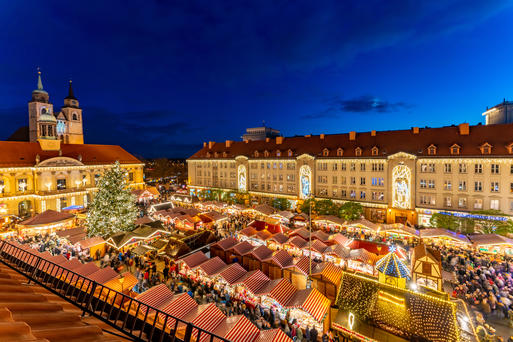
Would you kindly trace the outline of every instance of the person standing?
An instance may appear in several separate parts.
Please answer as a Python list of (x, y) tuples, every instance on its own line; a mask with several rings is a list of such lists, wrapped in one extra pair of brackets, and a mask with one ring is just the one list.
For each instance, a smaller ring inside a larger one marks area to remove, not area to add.
[(313, 326), (310, 332), (311, 337), (311, 341), (313, 342), (317, 342), (318, 335), (318, 331), (316, 330), (315, 326)]

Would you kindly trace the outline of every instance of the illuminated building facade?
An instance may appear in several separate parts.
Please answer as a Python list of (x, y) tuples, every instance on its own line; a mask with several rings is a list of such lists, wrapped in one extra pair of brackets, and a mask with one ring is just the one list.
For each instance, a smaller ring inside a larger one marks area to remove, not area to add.
[(240, 190), (237, 170), (244, 164), (246, 172), (246, 189), (253, 200), (266, 201), (276, 197), (288, 198), (293, 201), (300, 200), (313, 196), (318, 199), (327, 198), (336, 202), (355, 201), (363, 204), (367, 218), (380, 222), (407, 222), (427, 225), (431, 214), (441, 212), (456, 215), (469, 215), (471, 211), (491, 209), (499, 210), (507, 214), (513, 213), (513, 124), (469, 126), (465, 123), (460, 125), (437, 128), (414, 128), (407, 130), (339, 134), (296, 137), (278, 137), (261, 141), (227, 141), (223, 143), (210, 142), (188, 159), (189, 187), (192, 193), (205, 189)]
[(58, 114), (54, 114), (48, 93), (44, 91), (39, 73), (37, 89), (33, 91), (29, 106), (29, 126), (27, 134), (9, 139), (19, 141), (0, 141), (0, 215), (9, 215), (26, 216), (50, 209), (59, 211), (67, 206), (81, 206), (86, 207), (94, 195), (99, 177), (118, 160), (122, 167), (127, 170), (129, 184), (135, 189), (143, 188), (143, 163), (119, 146), (83, 144), (82, 123), (82, 114), (70, 84), (69, 94), (65, 101), (65, 105)]

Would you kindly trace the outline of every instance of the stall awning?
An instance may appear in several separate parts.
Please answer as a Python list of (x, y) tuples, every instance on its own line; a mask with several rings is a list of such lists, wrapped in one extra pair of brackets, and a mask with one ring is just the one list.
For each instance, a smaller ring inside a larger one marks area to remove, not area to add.
[(233, 251), (237, 254), (243, 256), (248, 254), (256, 248), (248, 242), (246, 241), (244, 241), (238, 244), (233, 247)]
[(304, 228), (298, 228), (289, 233), (289, 235), (290, 237), (299, 236), (306, 240), (307, 239), (308, 239), (310, 234), (308, 230)]
[[(145, 314), (148, 307), (153, 307), (159, 309), (170, 301), (173, 297), (174, 293), (169, 290), (165, 284), (160, 284), (150, 288), (144, 292), (134, 298), (147, 305), (140, 305), (140, 313)], [(150, 309), (149, 314), (155, 311)]]
[(244, 276), (247, 272), (241, 265), (237, 263), (233, 263), (225, 268), (220, 274), (220, 275), (228, 284), (232, 285), (238, 282), (238, 280)]
[(267, 295), (272, 298), (282, 306), (285, 307), (288, 303), (297, 290), (294, 285), (292, 285), (287, 279), (281, 278), (283, 279), (279, 279), (272, 289)]
[(345, 221), (342, 219), (336, 216), (330, 215), (320, 215), (313, 220), (314, 223), (321, 223), (332, 224), (340, 226), (344, 225)]
[(330, 235), (320, 230), (318, 230), (313, 233), (312, 234), (312, 239), (316, 239), (321, 241), (325, 243), (329, 242), (329, 239)]
[(246, 278), (241, 280), (243, 285), (252, 293), (254, 294), (258, 293), (261, 288), (270, 280), (261, 270), (255, 270), (247, 273), (244, 277), (244, 278)]
[[(160, 309), (162, 311), (179, 319), (185, 318), (190, 312), (198, 307), (198, 305), (194, 299), (187, 293), (185, 293), (178, 295), (174, 296), (171, 300)], [(174, 328), (175, 320), (169, 317), (166, 325), (170, 328)], [(165, 318), (164, 314), (160, 313), (158, 315), (162, 323), (164, 323)]]
[(221, 248), (224, 251), (228, 250), (238, 244), (238, 240), (232, 237), (228, 237), (216, 243), (211, 247), (215, 247), (214, 246)]
[(271, 259), (272, 259), (273, 254), (274, 252), (265, 246), (262, 245), (262, 246), (257, 247), (256, 249), (251, 252), (251, 255), (261, 262), (264, 261)]
[(330, 240), (335, 242), (344, 246), (349, 243), (350, 243), (351, 240), (344, 235), (340, 233), (338, 233), (330, 237)]
[(456, 242), (461, 243), (470, 244), (470, 241), (465, 235), (450, 231), (446, 229), (436, 228), (432, 228), (434, 229), (426, 229), (420, 230), (420, 237), (424, 239), (425, 238), (435, 239), (436, 238), (443, 238), (455, 241)]
[(226, 263), (219, 258), (220, 257), (215, 257), (206, 261), (200, 265), (199, 266), (199, 267), (206, 275), (210, 277), (219, 273), (226, 267)]
[(257, 232), (258, 231), (254, 228), (250, 226), (247, 227), (238, 232), (239, 235), (244, 235), (242, 236), (250, 237), (256, 234)]
[(284, 250), (280, 250), (273, 255), (272, 259), (274, 263), (275, 263), (282, 268), (285, 268), (293, 265), (293, 257), (288, 253)]
[[(302, 274), (307, 275), (309, 274), (310, 266), (310, 258), (307, 256), (303, 256), (298, 260), (294, 266), (297, 270), (301, 272)], [(317, 264), (316, 262), (312, 260), (311, 263), (312, 270), (314, 269)]]
[(331, 301), (323, 295), (315, 288), (310, 288), (312, 289), (298, 290), (296, 294), (289, 305), (291, 307), (295, 307), (300, 308), (305, 311), (309, 313), (313, 318), (319, 322), (321, 322), (328, 311), (330, 306)]
[(100, 284), (105, 284), (105, 283), (118, 277), (119, 275), (116, 271), (109, 266), (106, 267), (97, 271), (93, 273), (88, 276), (88, 279), (96, 282)]
[(266, 230), (264, 230), (257, 232), (255, 235), (255, 237), (263, 241), (267, 241), (272, 235), (273, 234)]
[(271, 330), (261, 330), (259, 335), (255, 341), (256, 342), (292, 342), (292, 339), (285, 334), (281, 329), (273, 329)]
[(288, 244), (299, 249), (301, 249), (308, 245), (308, 243), (306, 240), (299, 236), (297, 236), (290, 238), (290, 240), (286, 242)]
[[(125, 272), (118, 278), (116, 278), (106, 282), (104, 285), (105, 286), (112, 289), (113, 290), (119, 292), (130, 290), (135, 286), (138, 282), (137, 278), (131, 273), (129, 272)], [(123, 281), (120, 281), (120, 278), (123, 278)]]
[(278, 233), (276, 234), (275, 234), (271, 237), (268, 239), (271, 241), (277, 242), (276, 243), (281, 245), (288, 241), (289, 237), (282, 233)]
[(179, 260), (184, 262), (186, 266), (187, 266), (192, 269), (209, 260), (207, 256), (203, 253), (203, 252), (199, 251), (197, 252), (192, 254)]
[(92, 238), (85, 239), (77, 242), (76, 244), (80, 245), (82, 249), (86, 249), (105, 243), (105, 240), (101, 237), (90, 237)]
[(223, 337), (228, 340), (232, 342), (253, 342), (258, 336), (260, 330), (248, 319), (244, 315), (239, 315), (226, 318), (216, 329), (214, 332), (217, 336)]
[[(82, 264), (74, 269), (73, 268), (73, 272), (77, 273), (77, 274), (82, 276), (85, 277), (96, 272), (100, 270), (100, 268), (93, 262), (88, 262), (90, 263)], [(75, 281), (78, 277), (78, 276), (73, 275), (69, 274), (68, 276), (67, 274), (67, 279), (71, 282)]]
[(314, 240), (312, 243), (312, 249), (317, 252), (322, 254), (326, 252), (329, 248), (328, 246), (319, 240)]
[[(217, 306), (213, 303), (209, 304), (206, 304), (205, 307), (198, 316), (194, 318), (191, 323), (198, 328), (203, 329), (211, 333), (224, 321), (226, 317)], [(211, 337), (206, 334), (202, 334), (200, 340), (201, 341), (205, 341)], [(199, 331), (195, 329), (193, 331), (194, 336), (196, 337)]]
[(329, 262), (322, 262), (324, 263), (317, 264), (315, 268), (313, 269), (312, 274), (315, 275), (320, 275), (333, 284), (338, 285), (340, 282), (342, 275), (342, 269), (334, 265), (333, 263)]
[(338, 244), (334, 244), (336, 245), (333, 245), (324, 253), (328, 255), (333, 255), (339, 258), (348, 258), (350, 254), (350, 249), (343, 246), (344, 245)]

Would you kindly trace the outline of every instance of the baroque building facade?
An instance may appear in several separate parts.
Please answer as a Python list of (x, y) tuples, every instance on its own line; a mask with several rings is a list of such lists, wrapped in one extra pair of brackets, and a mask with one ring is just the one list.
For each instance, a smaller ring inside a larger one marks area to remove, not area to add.
[(129, 184), (134, 189), (143, 188), (143, 163), (119, 146), (111, 145), (95, 145), (83, 143), (82, 112), (76, 99), (70, 82), (68, 95), (60, 112), (54, 113), (48, 94), (43, 88), (40, 72), (38, 74), (37, 89), (32, 92), (32, 97), (28, 104), (29, 124), (27, 141), (0, 141), (0, 215), (15, 215), (23, 217), (51, 209), (59, 211), (70, 206), (87, 207), (91, 201), (101, 175), (117, 161), (127, 172)]
[(378, 222), (392, 223), (396, 222), (427, 225), (432, 214), (438, 212), (454, 215), (471, 216), (473, 211), (493, 209), (513, 215), (513, 124), (471, 126), (466, 123), (456, 126), (388, 131), (339, 134), (296, 137), (278, 137), (261, 141), (223, 142), (205, 142), (203, 148), (188, 159), (189, 188), (192, 194), (205, 189), (216, 189), (247, 192), (251, 199), (264, 202), (276, 197), (286, 198), (295, 202), (311, 197), (319, 199), (331, 199), (336, 202), (356, 201), (364, 205), (366, 217)]

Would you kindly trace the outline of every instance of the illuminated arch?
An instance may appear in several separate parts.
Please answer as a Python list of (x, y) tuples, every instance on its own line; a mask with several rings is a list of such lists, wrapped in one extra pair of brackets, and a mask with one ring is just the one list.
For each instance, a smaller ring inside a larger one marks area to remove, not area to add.
[(411, 171), (405, 164), (401, 164), (394, 167), (392, 173), (393, 197), (392, 206), (397, 208), (406, 209), (410, 209), (411, 203)]
[(239, 165), (238, 168), (238, 190), (242, 192), (245, 192), (247, 189), (247, 184), (246, 169), (245, 165)]
[(311, 179), (312, 175), (311, 168), (307, 165), (303, 165), (302, 167), (301, 165), (299, 172), (299, 176), (300, 198), (304, 199), (308, 198), (311, 194)]

